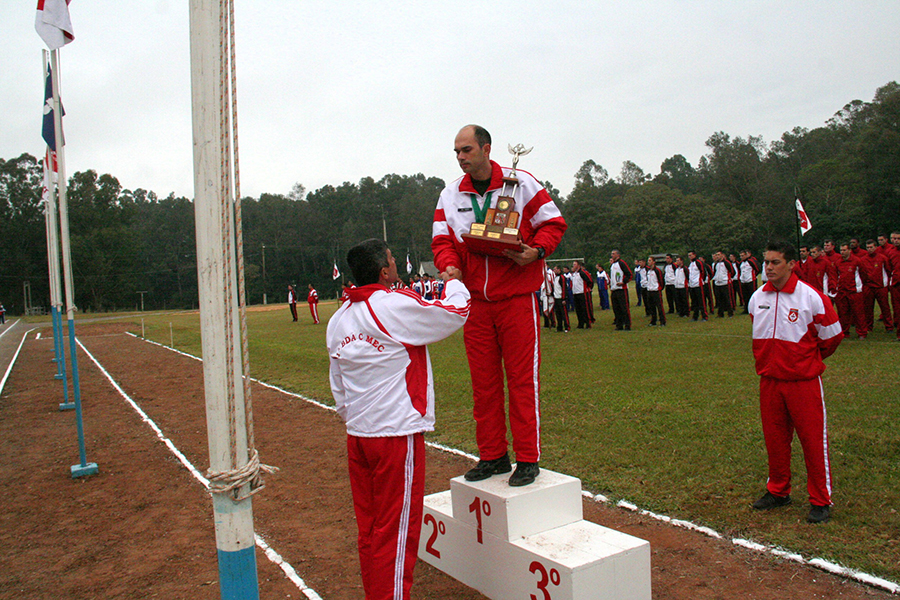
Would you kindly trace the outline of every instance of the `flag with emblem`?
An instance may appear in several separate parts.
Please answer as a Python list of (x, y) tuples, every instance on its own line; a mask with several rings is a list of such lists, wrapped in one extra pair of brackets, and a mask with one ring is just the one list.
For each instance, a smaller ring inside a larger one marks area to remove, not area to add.
[[(45, 86), (45, 99), (43, 107), (42, 138), (50, 149), (55, 163), (57, 149), (56, 144), (53, 93), (53, 80), (51, 67), (47, 67)], [(60, 101), (61, 116), (65, 116), (65, 111)], [(65, 145), (65, 141), (61, 131), (62, 144)]]
[(799, 225), (801, 231), (801, 235), (803, 235), (811, 229), (811, 224), (809, 219), (798, 197), (795, 201), (796, 203), (797, 216)]
[(333, 266), (333, 280), (339, 279), (340, 275), (341, 275), (335, 262)]

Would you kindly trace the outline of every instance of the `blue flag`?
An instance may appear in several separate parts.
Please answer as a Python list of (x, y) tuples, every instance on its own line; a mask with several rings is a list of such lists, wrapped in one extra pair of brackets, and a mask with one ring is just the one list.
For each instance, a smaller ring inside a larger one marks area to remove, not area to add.
[[(54, 115), (53, 104), (53, 94), (52, 71), (48, 65), (45, 89), (45, 100), (43, 110), (43, 115), (42, 136), (48, 146), (53, 152), (57, 151), (56, 145)], [(61, 102), (60, 103), (63, 117), (66, 114)], [(64, 138), (62, 138), (64, 146)]]

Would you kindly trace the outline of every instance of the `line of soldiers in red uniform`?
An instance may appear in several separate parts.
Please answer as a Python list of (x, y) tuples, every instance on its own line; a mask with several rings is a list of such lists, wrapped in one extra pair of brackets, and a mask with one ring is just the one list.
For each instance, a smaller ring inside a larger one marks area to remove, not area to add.
[(848, 336), (851, 326), (855, 327), (858, 338), (863, 339), (874, 329), (874, 306), (877, 301), (881, 311), (881, 320), (887, 332), (896, 331), (900, 341), (900, 331), (895, 322), (900, 314), (900, 232), (893, 232), (890, 237), (880, 234), (876, 240), (867, 240), (863, 248), (858, 238), (853, 238), (836, 249), (833, 240), (825, 240), (823, 246), (800, 246), (800, 259), (793, 270), (800, 278), (832, 298), (836, 306), (844, 334)]
[[(888, 332), (896, 331), (900, 341), (900, 286), (900, 231), (889, 235), (881, 235), (875, 240), (867, 240), (863, 247), (856, 237), (837, 247), (829, 238), (820, 246), (801, 245), (794, 273), (801, 279), (834, 300), (845, 336), (853, 326), (861, 340), (874, 328), (874, 307), (877, 302), (881, 312), (880, 320)], [(633, 270), (623, 261), (618, 261), (619, 267), (628, 270), (628, 281), (634, 276), (638, 297), (653, 325), (666, 323), (665, 313), (706, 321), (710, 313), (732, 316), (739, 303), (745, 309), (761, 275), (765, 283), (765, 273), (760, 262), (745, 248), (738, 257), (717, 250), (709, 263), (692, 251), (687, 252), (687, 260), (666, 254), (665, 264), (657, 264), (651, 259), (638, 261)], [(594, 321), (592, 294), (593, 281), (589, 273), (577, 262), (571, 271), (584, 280), (584, 293), (576, 296), (575, 306), (581, 327), (589, 328)], [(554, 283), (571, 282), (571, 274), (561, 274), (557, 267), (555, 275), (550, 270), (541, 296), (546, 328), (558, 325), (554, 309), (553, 290)], [(627, 308), (624, 327), (630, 328), (631, 314)], [(568, 318), (563, 327), (568, 330)]]

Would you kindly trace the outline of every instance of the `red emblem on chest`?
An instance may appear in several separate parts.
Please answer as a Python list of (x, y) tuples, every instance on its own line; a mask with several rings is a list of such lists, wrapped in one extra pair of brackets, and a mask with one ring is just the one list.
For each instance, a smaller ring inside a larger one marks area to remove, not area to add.
[(793, 323), (797, 322), (799, 318), (799, 314), (798, 309), (792, 308), (789, 311), (788, 316), (788, 320)]

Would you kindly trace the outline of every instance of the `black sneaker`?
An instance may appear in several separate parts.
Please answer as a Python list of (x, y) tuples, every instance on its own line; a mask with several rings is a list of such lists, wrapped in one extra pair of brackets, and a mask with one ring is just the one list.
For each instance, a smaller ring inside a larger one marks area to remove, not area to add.
[(515, 487), (524, 486), (533, 483), (540, 471), (539, 467), (537, 462), (529, 462), (519, 461), (515, 471), (509, 480), (509, 485)]
[(491, 460), (479, 460), (476, 466), (465, 473), (464, 478), (468, 481), (480, 481), (488, 478), (496, 474), (502, 474), (510, 472), (512, 470), (508, 454), (504, 454), (502, 457)]
[(827, 522), (830, 518), (830, 506), (823, 506), (811, 505), (809, 513), (807, 517), (807, 522), (815, 524)]
[(783, 497), (776, 496), (767, 491), (765, 494), (752, 504), (752, 507), (757, 510), (768, 510), (787, 505), (791, 503), (790, 495)]

